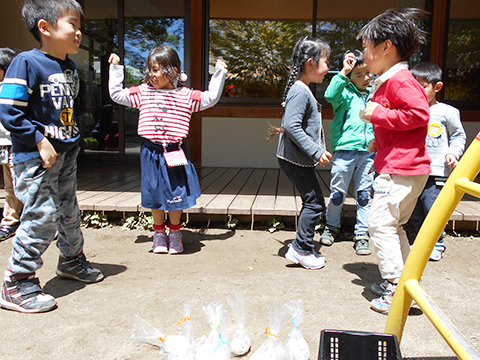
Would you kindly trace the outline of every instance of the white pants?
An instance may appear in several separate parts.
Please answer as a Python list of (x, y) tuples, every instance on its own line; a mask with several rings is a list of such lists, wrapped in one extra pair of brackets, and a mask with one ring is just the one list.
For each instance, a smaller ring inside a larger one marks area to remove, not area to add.
[(381, 275), (383, 279), (392, 279), (400, 277), (410, 250), (406, 233), (402, 227), (409, 219), (415, 207), (418, 197), (421, 193), (428, 179), (428, 175), (397, 175), (381, 174), (376, 178), (373, 186), (374, 192), (369, 218), (369, 233), (372, 241), (375, 246)]

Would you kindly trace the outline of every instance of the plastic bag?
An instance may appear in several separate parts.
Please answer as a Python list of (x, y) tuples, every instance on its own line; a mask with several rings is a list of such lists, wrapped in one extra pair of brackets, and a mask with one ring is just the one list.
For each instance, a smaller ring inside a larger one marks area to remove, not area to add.
[(230, 349), (233, 356), (241, 356), (245, 354), (249, 351), (251, 344), (251, 340), (249, 336), (245, 330), (245, 322), (247, 311), (244, 296), (240, 291), (236, 291), (227, 298), (227, 302), (232, 309), (234, 322), (237, 328), (231, 337), (230, 344)]
[(304, 317), (304, 313), (302, 304), (302, 300), (295, 300), (290, 303), (285, 305), (288, 312), (291, 316), (291, 321), (294, 326), (287, 336), (284, 346), (289, 354), (289, 360), (308, 360), (310, 357), (310, 350), (308, 344), (304, 338), (299, 328), (300, 325), (303, 321)]
[(168, 354), (167, 360), (194, 360), (193, 349), (193, 340), (191, 318), (191, 308), (189, 303), (186, 303), (184, 307), (184, 315), (176, 325), (181, 325), (180, 335), (170, 335), (166, 336), (165, 341), (165, 347), (163, 350), (164, 353)]
[(229, 315), (227, 311), (220, 302), (216, 301), (202, 307), (204, 311), (211, 329), (211, 331), (197, 340), (194, 345), (195, 360), (226, 360), (230, 359), (230, 351), (228, 342), (229, 334)]
[(150, 344), (156, 346), (158, 346), (161, 351), (165, 348), (165, 335), (161, 331), (157, 329), (146, 321), (141, 318), (136, 314), (133, 323), (134, 332), (129, 338), (137, 342)]
[(270, 305), (269, 316), (269, 322), (270, 326), (266, 328), (266, 334), (267, 338), (264, 342), (252, 356), (250, 360), (288, 360), (288, 353), (278, 337), (284, 321), (286, 312), (283, 304)]

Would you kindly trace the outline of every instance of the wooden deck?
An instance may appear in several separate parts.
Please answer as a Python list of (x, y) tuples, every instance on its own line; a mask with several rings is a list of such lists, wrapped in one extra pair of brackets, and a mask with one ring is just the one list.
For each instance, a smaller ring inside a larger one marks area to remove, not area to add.
[[(297, 217), (301, 208), (301, 200), (290, 181), (277, 169), (231, 168), (198, 168), (198, 172), (202, 194), (194, 207), (185, 210), (186, 215), (201, 214), (246, 216), (250, 217), (253, 225), (255, 217), (264, 216)], [(78, 187), (77, 196), (81, 210), (119, 212), (123, 213), (149, 211), (141, 206), (140, 189), (140, 166), (114, 165), (105, 165), (97, 166), (89, 164), (80, 164), (78, 171)], [(450, 218), (451, 222), (474, 222), (477, 230), (480, 219), (480, 200), (467, 194)], [(328, 201), (330, 175), (329, 171), (319, 169), (318, 174), (326, 202)], [(354, 217), (356, 204), (353, 192), (351, 187), (344, 208), (344, 217)], [(2, 183), (0, 193), (0, 207), (4, 204), (5, 194)]]

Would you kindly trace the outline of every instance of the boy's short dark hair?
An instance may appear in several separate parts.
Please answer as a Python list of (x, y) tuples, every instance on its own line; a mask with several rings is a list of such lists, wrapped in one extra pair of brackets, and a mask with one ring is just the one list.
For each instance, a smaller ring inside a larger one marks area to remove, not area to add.
[(0, 69), (4, 71), (6, 71), (9, 65), (13, 59), (15, 57), (16, 53), (15, 51), (9, 48), (5, 47), (6, 48), (0, 48)]
[(37, 41), (41, 42), (40, 33), (37, 25), (39, 20), (43, 19), (54, 25), (57, 23), (58, 18), (70, 11), (74, 11), (80, 15), (82, 22), (84, 19), (84, 13), (81, 5), (75, 0), (25, 0), (22, 10), (22, 15), (28, 29), (33, 35)]
[(424, 10), (416, 8), (408, 8), (398, 10), (390, 9), (377, 16), (366, 24), (360, 31), (356, 39), (361, 42), (365, 40), (372, 42), (375, 46), (389, 39), (393, 43), (398, 50), (399, 54), (403, 60), (408, 60), (417, 50), (420, 44), (426, 43), (427, 33), (419, 29), (414, 19), (421, 20), (429, 13)]
[(436, 64), (429, 62), (422, 62), (411, 68), (411, 73), (416, 79), (420, 81), (424, 81), (435, 86), (437, 83), (442, 81), (442, 71), (440, 67)]
[[(355, 64), (353, 68), (356, 68), (356, 67), (361, 66), (365, 63), (363, 56), (363, 52), (357, 49), (353, 49), (355, 50), (348, 50), (344, 53), (342, 58), (340, 62), (339, 63), (339, 69), (341, 70), (343, 67), (343, 63), (346, 58), (348, 54), (353, 53), (354, 55), (353, 61), (355, 61)], [(353, 69), (352, 70), (347, 76), (349, 79), (353, 70)]]

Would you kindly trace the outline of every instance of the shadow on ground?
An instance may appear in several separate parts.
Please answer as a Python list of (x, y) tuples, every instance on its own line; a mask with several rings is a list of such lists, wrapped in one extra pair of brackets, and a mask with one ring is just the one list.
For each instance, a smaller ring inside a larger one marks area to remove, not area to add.
[[(46, 293), (50, 294), (56, 298), (66, 296), (74, 292), (84, 288), (89, 284), (81, 282), (71, 279), (67, 279), (57, 276), (46, 282), (43, 288)], [(112, 264), (105, 264), (91, 263), (92, 267), (100, 269), (104, 275), (104, 279), (110, 276), (114, 276), (119, 274), (127, 270), (127, 266)]]

